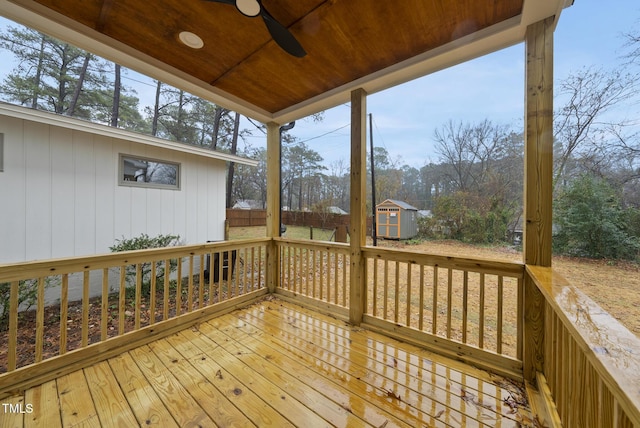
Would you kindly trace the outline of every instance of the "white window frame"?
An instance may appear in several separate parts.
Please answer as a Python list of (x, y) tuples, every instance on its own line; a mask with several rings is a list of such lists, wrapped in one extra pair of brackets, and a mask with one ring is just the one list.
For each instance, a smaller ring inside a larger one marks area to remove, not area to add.
[[(181, 182), (181, 163), (130, 154), (120, 153), (118, 157), (118, 184), (123, 186), (149, 188), (173, 190), (180, 190)], [(175, 183), (169, 183), (135, 180), (132, 171), (131, 173), (132, 166), (135, 162), (142, 163), (160, 164), (175, 168)], [(129, 166), (124, 165), (128, 160)]]

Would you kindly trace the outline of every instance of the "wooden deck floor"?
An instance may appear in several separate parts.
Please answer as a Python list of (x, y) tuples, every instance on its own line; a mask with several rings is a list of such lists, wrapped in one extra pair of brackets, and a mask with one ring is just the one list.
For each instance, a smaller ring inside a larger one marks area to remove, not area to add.
[[(1, 426), (66, 426), (159, 426), (164, 427), (187, 426), (242, 426), (311, 427), (334, 426), (414, 427), (433, 426), (442, 427), (481, 426), (500, 427), (533, 426), (535, 417), (522, 404), (524, 393), (512, 383), (466, 365), (358, 328), (277, 299), (270, 299), (221, 317), (34, 388), (3, 402), (4, 411), (0, 409)], [(6, 412), (7, 408), (24, 412)]]

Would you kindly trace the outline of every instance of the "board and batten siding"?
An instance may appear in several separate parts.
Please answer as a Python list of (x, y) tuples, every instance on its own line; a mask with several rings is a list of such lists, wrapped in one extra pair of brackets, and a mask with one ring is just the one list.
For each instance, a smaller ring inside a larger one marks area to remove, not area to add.
[[(161, 234), (179, 234), (182, 242), (190, 244), (223, 239), (225, 212), (225, 161), (150, 145), (115, 137), (0, 114), (0, 133), (4, 134), (4, 171), (0, 173), (0, 263), (106, 253), (117, 239), (133, 237), (145, 233), (152, 237)], [(127, 186), (119, 185), (119, 153), (180, 163), (180, 189), (176, 190)]]

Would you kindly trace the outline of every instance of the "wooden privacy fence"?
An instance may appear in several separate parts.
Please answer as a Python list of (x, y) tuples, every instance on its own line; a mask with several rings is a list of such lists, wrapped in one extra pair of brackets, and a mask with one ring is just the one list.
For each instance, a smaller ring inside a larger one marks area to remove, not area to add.
[[(282, 211), (282, 223), (291, 226), (300, 226), (327, 229), (332, 229), (348, 227), (350, 223), (350, 215), (345, 215), (313, 212), (291, 211)], [(241, 227), (266, 226), (266, 210), (256, 210), (226, 209), (226, 217), (229, 223), (229, 227)], [(371, 234), (372, 217), (367, 217), (367, 233)]]
[(266, 226), (266, 210), (253, 210), (231, 209), (226, 209), (226, 218), (230, 227), (243, 227)]
[[(13, 371), (19, 368), (106, 342), (116, 344), (119, 339), (123, 343), (145, 336), (157, 334), (164, 328), (175, 328), (179, 325), (185, 325), (243, 297), (258, 293), (266, 293), (266, 247), (268, 240), (261, 239), (122, 252), (103, 255), (4, 265), (0, 265), (0, 285), (9, 291), (7, 316), (0, 332), (0, 349), (5, 350), (0, 356), (0, 373)], [(28, 286), (34, 295), (33, 308), (27, 308), (21, 303)], [(25, 335), (21, 327), (35, 325), (35, 330)], [(70, 300), (75, 289), (80, 289), (78, 302)], [(99, 296), (91, 298), (91, 288), (99, 290)], [(194, 315), (190, 317), (177, 318), (181, 315)]]

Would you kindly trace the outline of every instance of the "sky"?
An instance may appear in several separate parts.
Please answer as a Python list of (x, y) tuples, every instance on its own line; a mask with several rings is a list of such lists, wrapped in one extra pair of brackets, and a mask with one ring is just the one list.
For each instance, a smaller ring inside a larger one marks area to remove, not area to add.
[[(418, 168), (430, 162), (438, 162), (433, 135), (435, 131), (449, 121), (475, 124), (487, 119), (498, 125), (507, 125), (519, 131), (523, 128), (524, 102), (524, 45), (520, 44), (484, 57), (426, 76), (385, 91), (368, 95), (367, 108), (373, 119), (373, 138), (375, 146), (384, 147), (399, 166), (406, 164)], [(640, 33), (640, 3), (636, 0), (616, 0), (609, 2), (598, 0), (575, 0), (573, 5), (562, 12), (554, 37), (554, 78), (556, 82), (566, 79), (572, 72), (589, 66), (612, 68), (621, 65), (625, 42), (624, 33)], [(323, 120), (317, 123), (310, 119), (298, 120), (291, 134), (321, 155), (329, 168), (341, 159), (348, 165), (350, 108), (347, 104), (325, 111)], [(129, 71), (125, 77), (125, 83), (136, 88), (142, 106), (153, 104), (155, 86), (150, 79)], [(253, 146), (264, 146), (266, 141), (264, 134), (254, 131), (254, 136), (246, 138), (246, 144)], [(14, 65), (6, 61), (0, 61), (0, 76), (6, 75)], [(0, 30), (12, 22), (0, 17)], [(250, 129), (254, 126), (245, 121), (244, 125)], [(640, 107), (636, 104), (637, 111), (640, 118)]]

